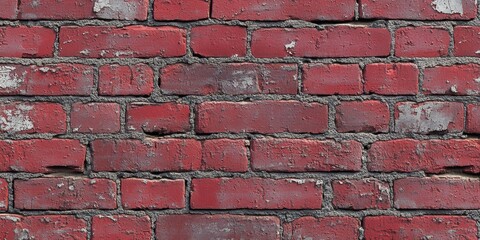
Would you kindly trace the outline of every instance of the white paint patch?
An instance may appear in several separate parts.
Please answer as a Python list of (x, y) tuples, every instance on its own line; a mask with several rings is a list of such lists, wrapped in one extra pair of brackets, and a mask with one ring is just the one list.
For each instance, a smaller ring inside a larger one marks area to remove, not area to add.
[(478, 50), (474, 53), (479, 54), (480, 54), (480, 50)]
[(428, 133), (438, 131), (444, 131), (448, 130), (449, 124), (454, 122), (456, 113), (447, 114), (445, 110), (445, 104), (435, 103), (430, 103), (422, 103), (416, 106), (415, 103), (406, 103), (398, 107), (399, 112), (399, 116), (395, 123), (395, 128), (396, 132), (405, 132)]
[(83, 49), (85, 50), (80, 51), (81, 54), (85, 56), (88, 56), (90, 53), (91, 52), (87, 49)]
[(0, 66), (0, 89), (12, 88), (16, 88), (20, 86), (20, 85), (24, 80), (20, 78), (13, 72), (16, 68), (11, 66)]
[(20, 218), (15, 217), (7, 215), (4, 215), (0, 216), (1, 219), (9, 220), (15, 222), (19, 222), (20, 220)]
[(450, 91), (453, 93), (458, 93), (457, 85), (453, 85), (452, 87), (451, 85)]
[(96, 13), (100, 12), (103, 8), (110, 7), (110, 0), (96, 0), (94, 4), (94, 9), (93, 9)]
[(235, 88), (239, 88), (243, 90), (247, 90), (256, 85), (256, 75), (255, 71), (234, 71), (232, 75), (233, 75), (233, 79), (237, 81), (232, 81), (232, 86)]
[(12, 132), (16, 132), (28, 130), (33, 129), (34, 127), (33, 123), (27, 113), (34, 108), (33, 107), (24, 105), (18, 105), (15, 110), (4, 110), (2, 114), (0, 114), (0, 130), (12, 133)]
[(480, 77), (479, 77), (474, 80), (476, 83), (480, 83)]
[(438, 12), (448, 14), (454, 14), (458, 13), (459, 14), (463, 14), (463, 9), (462, 0), (434, 0), (432, 3), (432, 7)]
[(291, 43), (285, 45), (285, 48), (288, 54), (292, 55), (293, 53), (291, 50), (295, 48), (296, 44), (296, 41), (294, 41), (290, 42)]
[(301, 185), (306, 183), (306, 180), (294, 179), (288, 179), (287, 181), (290, 183), (295, 183)]

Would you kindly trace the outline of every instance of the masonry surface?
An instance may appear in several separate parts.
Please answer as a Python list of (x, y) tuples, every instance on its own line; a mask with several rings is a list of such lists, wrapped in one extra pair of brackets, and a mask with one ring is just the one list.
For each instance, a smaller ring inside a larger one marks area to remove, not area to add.
[(0, 0), (0, 239), (148, 239), (479, 239), (480, 233), (480, 22), (476, 0), (65, 0)]

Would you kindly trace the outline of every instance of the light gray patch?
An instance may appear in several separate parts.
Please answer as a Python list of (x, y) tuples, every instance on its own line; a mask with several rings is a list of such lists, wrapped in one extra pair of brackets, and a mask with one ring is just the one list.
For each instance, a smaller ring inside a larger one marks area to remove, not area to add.
[(98, 17), (108, 19), (117, 19), (134, 20), (139, 7), (139, 3), (135, 2), (131, 2), (124, 0), (96, 0), (94, 7), (94, 11)]
[(0, 89), (12, 88), (14, 89), (19, 87), (24, 81), (24, 79), (20, 78), (18, 75), (13, 72), (16, 68), (11, 66), (0, 66)]
[(27, 113), (34, 107), (25, 105), (19, 104), (21, 105), (16, 106), (16, 110), (4, 110), (0, 117), (0, 130), (7, 132), (13, 133), (33, 129), (34, 127), (33, 123)]
[(414, 106), (415, 103), (406, 103), (398, 107), (399, 112), (399, 116), (395, 123), (395, 132), (407, 132), (428, 133), (438, 131), (447, 131), (449, 124), (454, 122), (455, 118), (455, 114), (445, 114), (441, 109), (445, 106), (444, 104), (428, 103), (424, 103), (417, 106)]
[(463, 9), (462, 0), (434, 0), (431, 5), (437, 12), (448, 14), (454, 14), (458, 13), (459, 14), (463, 14)]

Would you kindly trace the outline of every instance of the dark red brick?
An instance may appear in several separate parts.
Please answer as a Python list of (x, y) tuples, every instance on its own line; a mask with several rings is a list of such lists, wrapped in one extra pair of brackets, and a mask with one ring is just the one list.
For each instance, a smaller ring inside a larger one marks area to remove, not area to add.
[(419, 75), (419, 70), (415, 64), (407, 63), (396, 63), (392, 64), (378, 63), (370, 64), (365, 66), (364, 74), (365, 84), (365, 92), (369, 94), (373, 93), (383, 95), (415, 95), (418, 93)]
[[(456, 26), (454, 29), (454, 56), (467, 56), (476, 57), (480, 56), (480, 48), (478, 47), (480, 43), (480, 27), (476, 26)], [(474, 0), (469, 0), (472, 1)]]
[(127, 112), (127, 129), (130, 131), (142, 131), (146, 133), (159, 133), (164, 134), (168, 133), (185, 132), (190, 131), (190, 121), (189, 123), (190, 110), (189, 106), (185, 104), (169, 103), (150, 104), (146, 103), (133, 103), (128, 105)]
[(450, 36), (447, 29), (427, 26), (423, 26), (419, 27), (403, 27), (396, 30), (395, 35), (395, 55), (399, 57), (438, 57), (447, 56), (450, 42)]
[(120, 106), (116, 103), (76, 103), (72, 105), (71, 116), (71, 127), (73, 132), (88, 133), (114, 133), (120, 131)]
[(358, 64), (329, 64), (311, 65), (303, 65), (303, 91), (308, 94), (327, 95), (341, 94), (344, 95), (358, 95), (363, 92), (362, 73)]
[(467, 116), (466, 129), (465, 131), (469, 133), (480, 133), (480, 105), (478, 104), (468, 104), (467, 107)]
[(425, 94), (442, 95), (480, 95), (480, 65), (474, 64), (469, 64), (465, 65), (439, 66), (424, 69), (424, 78), (422, 87)]
[(366, 178), (357, 180), (353, 179), (337, 180), (333, 180), (332, 185), (334, 198), (332, 203), (335, 208), (344, 209), (362, 210), (365, 209), (388, 209), (390, 206), (390, 189), (388, 183), (383, 182), (373, 178)]
[(358, 101), (342, 102), (336, 108), (336, 117), (335, 121), (338, 132), (368, 132), (379, 133), (388, 132), (390, 117), (389, 109), (386, 103), (374, 100), (366, 100), (362, 102)]
[[(55, 38), (55, 34), (54, 30), (49, 28), (38, 26), (29, 27), (25, 26), (14, 27), (4, 26), (0, 28), (0, 57), (30, 58), (52, 57), (53, 55)], [(3, 11), (3, 5), (2, 7), (2, 13)]]
[(209, 25), (205, 26), (201, 26), (193, 27), (191, 31), (191, 47), (194, 53), (206, 57), (228, 57), (237, 56), (242, 57), (246, 55), (247, 32), (245, 27), (221, 25)]
[(283, 236), (287, 239), (358, 239), (360, 232), (359, 233), (360, 224), (359, 220), (352, 217), (326, 217), (318, 218), (307, 216), (296, 219), (292, 222), (283, 224)]
[[(5, 180), (7, 179), (0, 178), (0, 211), (6, 211), (8, 210), (9, 200), (8, 201), (9, 197), (8, 182)], [(0, 232), (0, 238), (1, 236), (1, 230)], [(1, 214), (0, 217), (1, 218)], [(1, 223), (1, 219), (0, 220)]]
[(210, 140), (205, 140), (202, 144), (202, 164), (201, 169), (204, 170), (224, 171), (229, 172), (246, 172), (248, 169), (248, 161), (246, 143), (244, 140), (236, 139), (214, 139)]
[(141, 64), (129, 65), (104, 65), (99, 68), (99, 94), (102, 95), (114, 96), (119, 95), (130, 95), (141, 96), (150, 95), (153, 91), (153, 87), (154, 73), (151, 67), (145, 64)]
[(187, 1), (181, 0), (154, 0), (154, 20), (167, 21), (173, 20), (188, 21), (204, 19), (209, 18), (210, 4), (210, 0), (191, 0)]
[(171, 180), (167, 179), (152, 180), (133, 178), (126, 179), (122, 179), (121, 184), (122, 200), (122, 204), (125, 209), (177, 209), (185, 207), (185, 181), (182, 179)]
[(97, 239), (101, 240), (106, 239), (130, 240), (143, 239), (151, 239), (152, 235), (151, 226), (151, 222), (149, 216), (120, 215), (106, 216), (108, 215), (100, 215), (92, 217), (92, 239)]

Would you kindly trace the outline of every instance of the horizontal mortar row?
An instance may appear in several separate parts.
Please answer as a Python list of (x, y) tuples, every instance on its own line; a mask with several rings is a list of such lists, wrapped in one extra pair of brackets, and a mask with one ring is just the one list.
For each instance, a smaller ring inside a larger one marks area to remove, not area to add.
[(71, 215), (55, 215), (23, 216), (12, 214), (0, 214), (0, 222), (5, 230), (0, 235), (4, 239), (13, 239), (18, 235), (39, 239), (59, 239), (72, 238), (80, 240), (93, 239), (129, 239), (133, 236), (137, 239), (154, 239), (164, 240), (187, 239), (235, 239), (252, 238), (260, 240), (299, 239), (305, 238), (310, 239), (314, 237), (321, 239), (360, 239), (360, 232), (364, 231), (364, 239), (419, 239), (425, 236), (435, 239), (442, 239), (446, 236), (457, 238), (472, 240), (476, 239), (477, 226), (475, 220), (468, 217), (458, 216), (431, 215), (408, 217), (386, 216), (367, 216), (362, 219), (345, 216), (334, 216), (317, 218), (310, 216), (301, 217), (288, 222), (282, 221), (277, 216), (259, 216), (220, 214), (214, 215), (197, 214), (193, 215), (158, 215), (154, 217), (145, 215), (98, 215), (91, 217), (81, 218)]
[[(249, 44), (253, 56), (259, 58), (310, 57), (316, 58), (337, 57), (341, 58), (356, 57), (386, 57), (391, 55), (392, 35), (386, 27), (373, 27), (362, 25), (345, 25), (327, 26), (322, 29), (310, 28), (264, 28), (252, 31), (251, 42), (247, 43), (247, 28), (239, 26), (209, 25), (193, 27), (190, 34), (190, 46), (194, 54), (206, 57), (232, 57), (245, 56), (247, 52), (247, 44)], [(152, 27), (139, 25), (121, 27), (105, 26), (61, 26), (58, 35), (58, 57), (103, 58), (126, 58), (181, 57), (187, 54), (187, 29), (171, 26)], [(394, 57), (426, 57), (467, 56), (478, 57), (480, 53), (478, 46), (480, 42), (480, 26), (454, 26), (452, 39), (449, 30), (443, 27), (428, 26), (408, 27), (396, 28), (395, 35)], [(0, 57), (23, 57), (34, 58), (54, 56), (57, 33), (51, 28), (36, 26), (31, 27), (23, 26), (13, 27), (5, 26), (0, 28), (2, 43), (0, 47)], [(450, 46), (452, 41), (454, 46), (450, 55)]]
[[(248, 141), (241, 139), (214, 139), (204, 140), (168, 138), (164, 139), (145, 138), (143, 139), (99, 139), (91, 141), (89, 145), (89, 168), (95, 172), (157, 172), (213, 171), (234, 172), (246, 172), (250, 169), (256, 172), (280, 172), (284, 173), (319, 172), (362, 172), (363, 158), (366, 158), (366, 169), (371, 172), (423, 172), (429, 174), (447, 173), (452, 169), (469, 173), (480, 173), (479, 151), (480, 139), (425, 140), (401, 139), (374, 142), (365, 149), (360, 142), (353, 140), (340, 141), (326, 140), (273, 138), (261, 138)], [(0, 172), (54, 173), (59, 172), (82, 173), (86, 170), (87, 147), (78, 140), (66, 139), (30, 139), (26, 140), (0, 140)], [(362, 157), (364, 151), (366, 156)]]
[[(260, 64), (256, 63), (202, 63), (188, 64), (179, 63), (164, 66), (159, 71), (158, 84), (162, 95), (176, 95), (182, 96), (191, 95), (235, 95), (258, 94), (275, 94), (294, 95), (299, 93), (324, 96), (333, 95), (351, 95), (374, 94), (390, 96), (409, 95), (433, 95), (475, 96), (480, 94), (480, 64), (462, 64), (421, 68), (413, 63), (373, 63), (362, 66), (358, 64), (305, 64), (273, 63)], [(88, 96), (95, 94), (102, 96), (150, 96), (154, 91), (157, 80), (153, 68), (146, 64), (122, 65), (114, 64), (97, 67), (81, 64), (59, 63), (55, 64), (38, 65), (0, 64), (0, 95), (5, 96)], [(95, 84), (95, 74), (98, 70), (98, 88)], [(298, 90), (300, 80), (303, 86)], [(422, 82), (420, 87), (420, 71)], [(301, 70), (302, 76), (298, 76)]]
[[(400, 2), (393, 0), (362, 0), (358, 2), (354, 0), (300, 0), (296, 1), (274, 0), (267, 1), (249, 0), (217, 0), (213, 1), (207, 0), (190, 1), (174, 0), (153, 0), (153, 19), (161, 21), (190, 21), (210, 18), (228, 20), (278, 21), (282, 20), (297, 19), (309, 21), (347, 21), (354, 20), (357, 12), (359, 18), (368, 19), (380, 18), (385, 19), (441, 20), (453, 19), (460, 20), (467, 20), (475, 18), (477, 11), (477, 5), (475, 0), (456, 1), (452, 3), (435, 0), (413, 0)], [(74, 2), (67, 1), (45, 0), (40, 1), (30, 0), (4, 0), (2, 4), (4, 9), (0, 12), (0, 19), (12, 19), (33, 20), (50, 19), (61, 20), (98, 19), (137, 20), (143, 21), (148, 19), (150, 5), (148, 0), (118, 0), (113, 2), (98, 0), (82, 0)]]
[[(86, 133), (93, 134), (106, 133), (137, 132), (161, 135), (194, 131), (198, 134), (227, 133), (301, 133), (320, 134), (332, 130), (342, 133), (386, 133), (390, 132), (403, 133), (435, 134), (444, 133), (480, 133), (480, 105), (457, 102), (429, 101), (418, 103), (408, 101), (396, 103), (394, 107), (393, 129), (390, 125), (391, 110), (387, 103), (377, 100), (351, 101), (341, 101), (329, 110), (329, 105), (313, 102), (306, 103), (292, 100), (263, 100), (248, 102), (229, 102), (225, 101), (203, 102), (193, 107), (195, 116), (195, 128), (190, 121), (191, 111), (190, 105), (175, 102), (157, 103), (136, 102), (127, 104), (125, 116), (125, 127), (122, 128), (121, 105), (117, 103), (75, 103), (71, 105), (69, 118), (62, 104), (46, 102), (5, 102), (0, 104), (0, 133), (19, 134), (46, 133), (58, 134), (73, 133)], [(329, 111), (335, 111), (334, 129), (329, 127)]]

